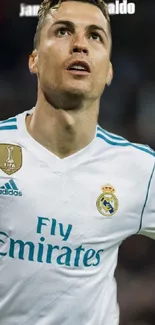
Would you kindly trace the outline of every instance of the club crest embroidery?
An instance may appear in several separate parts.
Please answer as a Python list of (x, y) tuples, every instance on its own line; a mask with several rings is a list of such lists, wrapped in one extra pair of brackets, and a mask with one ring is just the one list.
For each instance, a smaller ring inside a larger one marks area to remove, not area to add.
[(114, 187), (109, 184), (104, 185), (102, 188), (103, 193), (99, 196), (96, 202), (96, 205), (99, 212), (104, 216), (109, 217), (115, 214), (118, 209), (118, 200), (115, 194), (114, 195), (115, 191)]
[(18, 171), (22, 166), (22, 149), (20, 146), (11, 144), (0, 144), (0, 169), (5, 173), (9, 175), (10, 175)]

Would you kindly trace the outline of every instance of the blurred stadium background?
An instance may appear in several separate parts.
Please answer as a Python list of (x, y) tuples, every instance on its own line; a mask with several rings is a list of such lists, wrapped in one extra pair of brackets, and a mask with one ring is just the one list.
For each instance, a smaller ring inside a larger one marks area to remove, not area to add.
[[(112, 31), (113, 39), (112, 61), (114, 68), (114, 79), (112, 85), (104, 92), (101, 103), (99, 122), (102, 127), (125, 137), (134, 142), (148, 144), (155, 150), (155, 129), (154, 125), (155, 121), (155, 1), (145, 0), (136, 1), (130, 0), (136, 4), (136, 13), (133, 15), (115, 15), (111, 16)], [(37, 86), (35, 77), (30, 75), (28, 68), (28, 57), (32, 50), (34, 33), (37, 21), (37, 18), (19, 18), (20, 0), (7, 0), (0, 3), (0, 117), (0, 121), (16, 114), (32, 108), (35, 104), (36, 100), (36, 92)], [(155, 325), (155, 241), (142, 236), (134, 236), (125, 241), (120, 249), (118, 266), (116, 272), (116, 277), (118, 284), (118, 298), (120, 306), (121, 316), (121, 320), (120, 325)], [(28, 0), (24, 4), (40, 4), (41, 0)]]

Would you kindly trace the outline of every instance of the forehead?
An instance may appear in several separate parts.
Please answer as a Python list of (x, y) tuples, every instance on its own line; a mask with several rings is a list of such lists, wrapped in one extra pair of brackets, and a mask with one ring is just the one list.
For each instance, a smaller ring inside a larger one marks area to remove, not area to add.
[(64, 1), (66, 2), (62, 2), (60, 6), (56, 9), (51, 9), (50, 12), (47, 17), (47, 23), (48, 25), (52, 25), (55, 21), (60, 20), (68, 20), (72, 21), (75, 25), (79, 25), (83, 26), (95, 24), (97, 25), (101, 25), (107, 32), (108, 28), (107, 25), (107, 21), (102, 12), (97, 6), (87, 3), (80, 2), (76, 1)]

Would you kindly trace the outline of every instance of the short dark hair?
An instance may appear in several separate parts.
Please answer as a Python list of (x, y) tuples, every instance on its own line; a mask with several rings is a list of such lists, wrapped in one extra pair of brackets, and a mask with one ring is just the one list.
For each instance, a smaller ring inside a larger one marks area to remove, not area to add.
[(44, 0), (41, 4), (38, 11), (38, 22), (35, 33), (33, 45), (34, 45), (34, 49), (38, 47), (40, 40), (40, 34), (41, 30), (45, 23), (45, 19), (48, 13), (51, 8), (57, 8), (60, 6), (62, 2), (69, 1), (76, 1), (93, 4), (94, 5), (98, 7), (102, 12), (106, 19), (108, 23), (108, 30), (111, 37), (111, 32), (110, 19), (108, 11), (108, 7), (106, 3), (102, 0)]

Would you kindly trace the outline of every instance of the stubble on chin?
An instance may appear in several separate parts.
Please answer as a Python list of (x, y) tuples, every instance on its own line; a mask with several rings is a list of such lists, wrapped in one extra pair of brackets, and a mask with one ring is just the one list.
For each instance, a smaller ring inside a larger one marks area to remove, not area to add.
[(43, 91), (46, 101), (53, 107), (58, 110), (58, 109), (69, 110), (78, 110), (82, 108), (84, 99), (85, 99), (85, 93), (82, 91), (76, 89), (68, 90), (62, 90), (52, 89), (48, 87)]

